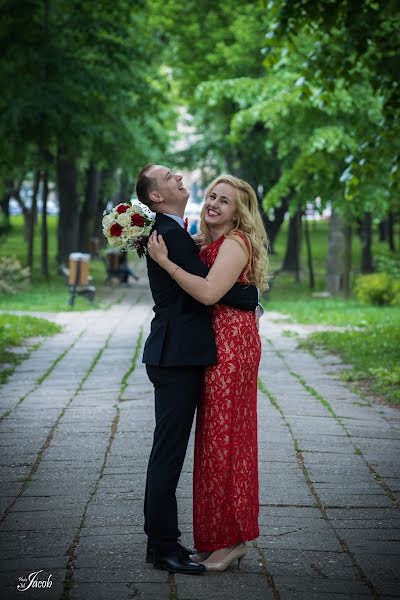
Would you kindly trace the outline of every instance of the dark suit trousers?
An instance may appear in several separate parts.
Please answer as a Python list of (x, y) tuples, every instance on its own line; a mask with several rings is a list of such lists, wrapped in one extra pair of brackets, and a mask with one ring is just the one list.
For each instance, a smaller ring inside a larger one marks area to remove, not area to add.
[(148, 544), (162, 553), (168, 553), (176, 549), (176, 542), (180, 535), (178, 524), (176, 491), (186, 452), (196, 407), (201, 395), (204, 376), (204, 366), (161, 367), (146, 365), (147, 372), (155, 391), (155, 417), (156, 423), (152, 448), (148, 465), (144, 509), (145, 522), (144, 529), (148, 537)]

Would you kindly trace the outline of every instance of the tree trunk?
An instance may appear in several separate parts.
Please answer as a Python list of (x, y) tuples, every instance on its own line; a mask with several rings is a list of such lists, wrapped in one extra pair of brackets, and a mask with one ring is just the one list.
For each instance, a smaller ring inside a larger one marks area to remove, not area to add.
[(304, 221), (304, 231), (306, 244), (307, 254), (307, 261), (309, 276), (309, 285), (310, 289), (315, 289), (315, 280), (313, 268), (311, 243), (309, 231), (308, 222), (306, 218)]
[(94, 236), (99, 239), (99, 247), (102, 248), (107, 244), (106, 239), (102, 232), (102, 224), (103, 214), (107, 206), (109, 196), (109, 192), (110, 182), (112, 181), (113, 171), (110, 169), (102, 169), (100, 173), (99, 199), (97, 209), (94, 228)]
[(4, 185), (5, 190), (1, 199), (0, 203), (2, 214), (3, 212), (4, 222), (3, 228), (6, 232), (11, 228), (10, 221), (10, 211), (9, 207), (13, 189), (14, 187), (14, 182), (11, 180), (6, 180)]
[(332, 210), (330, 221), (327, 262), (327, 279), (326, 283), (327, 289), (332, 295), (338, 294), (342, 287), (343, 279), (343, 270), (344, 272), (343, 261), (344, 237), (342, 221), (336, 212)]
[(24, 220), (24, 239), (27, 243), (29, 241), (30, 223), (31, 215), (32, 213), (23, 201), (20, 195), (20, 190), (22, 186), (23, 181), (21, 180), (16, 189), (12, 191), (10, 198), (14, 198), (20, 207), (22, 211)]
[(48, 187), (48, 172), (46, 169), (42, 174), (42, 203), (41, 236), (41, 271), (42, 275), (48, 279), (49, 275), (48, 260), (48, 239), (47, 216), (47, 209)]
[(343, 286), (343, 291), (345, 298), (349, 298), (351, 289), (351, 282), (352, 260), (352, 229), (351, 225), (346, 225), (344, 228), (344, 253)]
[(4, 221), (4, 225), (3, 226), (6, 231), (10, 229), (10, 213), (9, 208), (10, 198), (10, 194), (7, 192), (5, 192), (2, 197), (1, 202), (1, 210), (3, 214)]
[(36, 171), (33, 188), (32, 203), (31, 210), (25, 214), (25, 222), (27, 239), (27, 265), (30, 271), (30, 278), (32, 282), (33, 277), (34, 255), (34, 243), (35, 223), (34, 216), (37, 211), (37, 197), (39, 188), (40, 180), (40, 171)]
[(395, 252), (396, 250), (394, 238), (394, 232), (395, 218), (393, 212), (390, 211), (388, 215), (387, 226), (388, 244), (391, 252)]
[(290, 200), (293, 194), (291, 193), (286, 196), (287, 197), (282, 198), (281, 203), (278, 207), (274, 207), (274, 219), (270, 220), (263, 210), (260, 204), (260, 209), (266, 231), (267, 233), (270, 246), (271, 254), (274, 254), (274, 243), (276, 239), (284, 220), (285, 215), (288, 211)]
[[(32, 202), (31, 213), (31, 218), (33, 221), (35, 227), (37, 226), (38, 222), (38, 205), (36, 201), (34, 204)], [(39, 182), (41, 175), (39, 171), (39, 173)], [(39, 188), (36, 193), (39, 194)]]
[(78, 171), (76, 163), (76, 158), (72, 156), (63, 148), (58, 148), (57, 165), (58, 192), (59, 202), (58, 243), (58, 252), (57, 256), (58, 264), (66, 264), (69, 259), (69, 254), (78, 250), (79, 207), (79, 199), (77, 190), (78, 178)]
[(282, 267), (282, 271), (294, 272), (297, 283), (300, 281), (300, 259), (301, 237), (301, 224), (302, 214), (301, 210), (298, 210), (290, 219), (287, 240), (286, 251)]
[(387, 221), (385, 220), (381, 220), (378, 227), (379, 235), (379, 241), (381, 242), (385, 242), (387, 237)]
[(100, 172), (91, 162), (86, 175), (86, 181), (85, 198), (80, 217), (79, 236), (79, 247), (82, 252), (90, 252), (92, 238), (95, 237), (95, 224), (99, 200), (100, 178)]
[(361, 273), (370, 273), (374, 271), (373, 259), (372, 254), (372, 214), (368, 212), (365, 212), (362, 218), (360, 236), (361, 234)]
[(129, 177), (128, 176), (124, 170), (121, 174), (120, 178), (119, 195), (119, 201), (120, 203), (129, 201), (131, 196), (130, 183)]

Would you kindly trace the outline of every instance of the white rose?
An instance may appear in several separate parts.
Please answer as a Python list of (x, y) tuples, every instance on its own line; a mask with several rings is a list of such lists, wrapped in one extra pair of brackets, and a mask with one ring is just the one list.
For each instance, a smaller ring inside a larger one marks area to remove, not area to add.
[(131, 215), (126, 212), (119, 215), (118, 214), (117, 223), (122, 227), (129, 227), (129, 226), (131, 222)]
[(136, 238), (141, 235), (143, 229), (137, 226), (130, 226), (126, 233), (129, 238), (133, 238), (132, 237)]
[(108, 238), (109, 244), (110, 246), (115, 247), (119, 247), (123, 245), (123, 241), (120, 237), (110, 236), (112, 237)]
[(103, 230), (105, 229), (109, 229), (114, 222), (115, 222), (113, 218), (110, 214), (107, 214), (103, 217), (102, 222)]

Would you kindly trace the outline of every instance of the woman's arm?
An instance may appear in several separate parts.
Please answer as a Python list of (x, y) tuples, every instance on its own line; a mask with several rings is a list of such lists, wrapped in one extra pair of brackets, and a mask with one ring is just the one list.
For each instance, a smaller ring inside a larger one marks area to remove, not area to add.
[(221, 246), (217, 258), (205, 279), (188, 273), (168, 258), (168, 251), (161, 235), (157, 236), (156, 230), (149, 239), (148, 251), (152, 259), (168, 272), (181, 288), (197, 300), (206, 305), (212, 305), (219, 301), (236, 282), (240, 274), (248, 262), (248, 254), (241, 239), (225, 239)]

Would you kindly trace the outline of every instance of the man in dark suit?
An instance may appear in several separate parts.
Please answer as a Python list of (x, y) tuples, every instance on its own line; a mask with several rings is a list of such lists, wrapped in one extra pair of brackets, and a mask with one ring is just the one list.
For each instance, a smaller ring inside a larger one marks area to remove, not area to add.
[[(153, 561), (155, 567), (173, 572), (192, 574), (203, 573), (205, 567), (190, 560), (189, 556), (193, 551), (186, 548), (179, 543), (180, 532), (178, 526), (176, 491), (186, 451), (197, 403), (201, 395), (205, 367), (216, 363), (216, 349), (209, 308), (197, 301), (181, 289), (174, 281), (173, 273), (169, 273), (147, 256), (148, 276), (153, 299), (155, 303), (151, 331), (145, 344), (143, 358), (149, 378), (155, 388), (155, 414), (156, 422), (153, 444), (148, 465), (144, 508), (145, 520), (145, 531), (148, 536), (147, 562)], [(147, 165), (137, 176), (136, 190), (138, 199), (156, 213), (154, 228), (163, 236), (171, 260), (190, 273), (206, 277), (208, 270), (199, 257), (196, 245), (184, 227), (183, 217), (189, 194), (183, 185), (181, 176), (162, 165)], [(219, 302), (246, 310), (255, 310), (258, 302), (258, 293), (255, 287), (236, 284)]]

